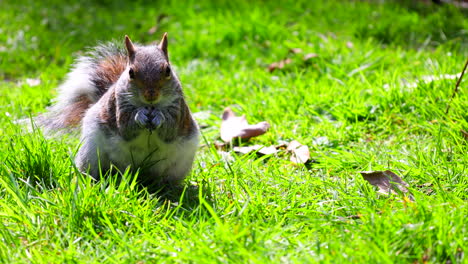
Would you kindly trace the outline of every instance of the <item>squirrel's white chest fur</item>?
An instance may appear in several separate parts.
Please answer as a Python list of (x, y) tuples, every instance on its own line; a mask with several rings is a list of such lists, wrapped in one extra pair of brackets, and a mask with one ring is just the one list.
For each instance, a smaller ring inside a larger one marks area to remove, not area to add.
[(127, 141), (123, 140), (120, 136), (110, 136), (101, 132), (94, 136), (93, 140), (100, 155), (99, 160), (103, 163), (110, 163), (116, 166), (123, 172), (129, 166), (134, 169), (141, 168), (151, 175), (149, 176), (159, 177), (163, 180), (177, 182), (184, 178), (191, 168), (196, 150), (198, 146), (198, 135), (194, 135), (189, 138), (183, 138), (177, 139), (169, 143), (164, 142), (158, 137), (156, 132), (151, 133), (147, 130), (144, 130), (131, 140)]
[(147, 160), (154, 162), (160, 160), (160, 163), (166, 163), (172, 160), (177, 160), (177, 157), (183, 154), (182, 149), (187, 147), (186, 142), (175, 141), (170, 143), (166, 143), (159, 139), (159, 138), (155, 132), (149, 132), (148, 130), (144, 130), (137, 136), (133, 139), (125, 142), (120, 136), (113, 136), (103, 141), (110, 141), (108, 142), (104, 142), (103, 147), (112, 145), (108, 151), (110, 159), (121, 164), (127, 164), (131, 161), (135, 166), (144, 166)]
[(198, 139), (196, 135), (189, 139), (177, 139), (170, 143), (167, 143), (159, 139), (156, 132), (151, 132), (144, 129), (140, 134), (130, 141), (125, 141), (118, 137), (112, 137), (105, 140), (111, 142), (104, 142), (103, 147), (114, 145), (108, 151), (111, 162), (120, 167), (126, 167), (130, 165), (134, 168), (146, 168), (151, 174), (160, 175), (164, 177), (168, 177), (168, 180), (178, 180), (184, 176), (189, 171), (193, 161), (194, 155), (198, 146)]

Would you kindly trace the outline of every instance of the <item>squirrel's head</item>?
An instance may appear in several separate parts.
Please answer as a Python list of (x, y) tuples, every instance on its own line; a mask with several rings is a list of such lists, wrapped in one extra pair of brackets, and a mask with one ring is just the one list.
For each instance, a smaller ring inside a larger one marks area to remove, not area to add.
[(138, 100), (138, 102), (147, 105), (152, 105), (162, 103), (167, 100), (172, 101), (174, 96), (178, 94), (180, 85), (175, 74), (172, 70), (169, 61), (167, 46), (167, 33), (165, 33), (158, 46), (138, 46), (134, 45), (128, 36), (125, 36), (125, 44), (128, 55), (128, 64), (124, 74), (129, 83), (130, 91)]

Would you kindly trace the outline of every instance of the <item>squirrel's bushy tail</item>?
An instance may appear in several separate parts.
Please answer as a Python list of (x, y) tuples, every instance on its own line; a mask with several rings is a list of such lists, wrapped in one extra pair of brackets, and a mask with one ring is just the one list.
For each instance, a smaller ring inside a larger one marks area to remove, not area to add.
[(97, 47), (90, 51), (84, 56), (78, 58), (72, 69), (68, 74), (64, 83), (59, 86), (58, 90), (58, 94), (53, 105), (48, 110), (48, 112), (42, 115), (37, 118), (37, 123), (47, 131), (55, 132), (61, 129), (78, 127), (87, 109), (97, 102), (102, 95), (107, 91), (109, 87), (117, 81), (127, 65), (127, 57), (123, 48), (113, 43), (109, 43)]

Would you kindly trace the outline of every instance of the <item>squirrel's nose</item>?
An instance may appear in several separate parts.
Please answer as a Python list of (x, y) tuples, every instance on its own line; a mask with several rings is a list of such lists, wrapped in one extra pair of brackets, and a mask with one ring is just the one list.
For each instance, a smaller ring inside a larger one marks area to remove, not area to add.
[(147, 102), (152, 103), (158, 101), (160, 93), (159, 90), (155, 89), (145, 89), (143, 92), (143, 96)]

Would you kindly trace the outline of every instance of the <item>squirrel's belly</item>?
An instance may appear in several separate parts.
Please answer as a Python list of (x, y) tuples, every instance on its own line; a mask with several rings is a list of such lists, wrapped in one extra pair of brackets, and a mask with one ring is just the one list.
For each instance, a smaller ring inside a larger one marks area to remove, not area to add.
[(119, 169), (123, 170), (130, 166), (133, 168), (140, 168), (154, 172), (156, 174), (166, 174), (173, 170), (177, 171), (180, 170), (185, 171), (190, 169), (193, 161), (193, 157), (198, 146), (198, 136), (191, 139), (177, 140), (170, 143), (163, 142), (154, 132), (145, 131), (131, 141), (124, 141), (120, 138), (111, 139), (110, 145), (114, 146), (109, 150), (108, 155), (110, 162), (119, 167)]

